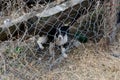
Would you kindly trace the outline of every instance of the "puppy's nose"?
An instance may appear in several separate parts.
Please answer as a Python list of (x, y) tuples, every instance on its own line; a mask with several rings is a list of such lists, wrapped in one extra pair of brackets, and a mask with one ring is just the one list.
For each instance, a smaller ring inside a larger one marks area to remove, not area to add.
[(62, 40), (63, 39), (62, 35), (59, 35), (58, 38), (58, 40)]

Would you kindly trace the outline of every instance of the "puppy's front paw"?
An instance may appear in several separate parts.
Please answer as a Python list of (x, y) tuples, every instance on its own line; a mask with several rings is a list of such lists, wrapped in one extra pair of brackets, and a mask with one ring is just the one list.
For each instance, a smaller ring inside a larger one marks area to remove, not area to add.
[(37, 44), (38, 44), (40, 49), (43, 50), (44, 48), (41, 43), (37, 42)]
[(65, 53), (62, 53), (62, 55), (65, 59), (66, 58), (69, 56)]
[(66, 49), (62, 47), (61, 48), (62, 55), (65, 59), (66, 58), (69, 56), (65, 53), (66, 51)]

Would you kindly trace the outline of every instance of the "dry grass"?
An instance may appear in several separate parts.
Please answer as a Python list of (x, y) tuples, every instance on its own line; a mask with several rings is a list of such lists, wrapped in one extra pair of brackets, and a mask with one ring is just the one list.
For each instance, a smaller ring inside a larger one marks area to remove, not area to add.
[[(96, 46), (92, 44), (87, 43), (86, 45), (85, 43), (85, 48), (81, 45), (80, 47), (75, 49), (71, 51), (68, 58), (63, 60), (64, 61), (59, 64), (55, 65), (53, 68), (53, 70), (49, 71), (46, 67), (46, 65), (42, 63), (37, 63), (36, 65), (36, 62), (40, 62), (38, 60), (34, 59), (30, 63), (26, 61), (26, 59), (19, 57), (21, 58), (15, 59), (7, 60), (5, 64), (6, 64), (4, 67), (4, 64), (0, 64), (1, 68), (1, 69), (0, 68), (1, 72), (0, 75), (1, 75), (0, 79), (3, 80), (119, 80), (120, 76), (120, 58), (115, 57), (110, 55), (110, 54), (115, 53), (119, 53), (120, 47), (117, 46), (120, 45), (119, 41), (118, 43), (117, 41), (117, 45), (110, 46), (111, 51), (108, 52), (104, 51), (98, 51), (96, 54), (95, 48)], [(1, 57), (0, 62), (4, 63), (3, 62), (3, 59)], [(5, 70), (1, 70), (2, 69), (4, 69)], [(6, 72), (3, 71), (6, 70)]]

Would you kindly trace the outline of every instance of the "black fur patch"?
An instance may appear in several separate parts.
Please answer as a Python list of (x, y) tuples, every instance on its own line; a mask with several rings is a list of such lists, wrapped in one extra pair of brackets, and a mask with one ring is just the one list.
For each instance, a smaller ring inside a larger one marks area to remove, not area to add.
[(117, 23), (120, 23), (120, 10), (117, 15)]

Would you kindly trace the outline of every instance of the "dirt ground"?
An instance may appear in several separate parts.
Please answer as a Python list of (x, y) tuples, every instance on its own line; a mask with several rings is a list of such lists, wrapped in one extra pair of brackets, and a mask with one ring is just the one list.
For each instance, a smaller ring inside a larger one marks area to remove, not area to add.
[[(119, 44), (120, 46), (120, 41), (119, 41), (110, 46), (110, 51), (95, 51), (95, 46), (91, 44), (88, 43), (83, 46), (84, 45), (80, 45), (79, 48), (75, 48), (74, 50), (70, 51), (70, 54), (68, 54), (69, 57), (65, 59), (59, 64), (55, 65), (52, 70), (49, 71), (46, 69), (44, 64), (35, 64), (35, 63), (37, 60), (34, 61), (34, 60), (30, 63), (25, 60), (18, 59), (14, 59), (16, 60), (6, 62), (6, 66), (1, 63), (1, 67), (0, 71), (1, 71), (0, 75), (0, 80), (119, 80), (120, 78), (120, 57), (118, 56), (114, 56), (111, 54), (120, 55), (120, 49)], [(7, 73), (4, 73), (2, 69), (5, 69)], [(10, 63), (14, 63), (14, 66), (11, 66)], [(6, 70), (6, 67), (9, 69)], [(0, 61), (3, 62), (2, 60)], [(22, 62), (23, 61), (25, 62)]]

